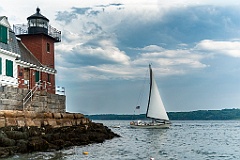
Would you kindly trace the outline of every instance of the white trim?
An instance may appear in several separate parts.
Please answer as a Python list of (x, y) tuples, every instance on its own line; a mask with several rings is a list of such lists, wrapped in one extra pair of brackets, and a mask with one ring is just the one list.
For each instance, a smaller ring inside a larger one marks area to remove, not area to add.
[(0, 75), (0, 85), (3, 86), (7, 85), (12, 86), (13, 86), (17, 87), (18, 85), (18, 78), (11, 77), (4, 75)]
[(5, 50), (1, 48), (0, 49), (0, 53), (14, 57), (20, 57), (20, 55), (9, 51)]
[(3, 18), (0, 22), (0, 24), (8, 28), (11, 28), (11, 26), (9, 22), (8, 21), (7, 17), (5, 16), (3, 16)]
[(19, 60), (15, 60), (17, 61), (15, 62), (21, 66), (36, 70), (37, 71), (43, 72), (51, 74), (56, 74), (56, 70), (48, 67), (40, 67), (31, 63), (28, 63), (24, 61)]

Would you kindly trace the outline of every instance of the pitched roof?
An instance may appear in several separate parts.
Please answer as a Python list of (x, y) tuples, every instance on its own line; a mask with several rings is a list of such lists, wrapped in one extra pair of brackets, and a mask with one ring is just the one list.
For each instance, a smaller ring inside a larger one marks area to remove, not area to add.
[(9, 39), (7, 44), (5, 43), (0, 42), (0, 48), (2, 49), (16, 54), (20, 54), (20, 51), (17, 41), (15, 34), (12, 30), (9, 29)]
[(28, 17), (27, 20), (34, 19), (43, 19), (49, 22), (49, 20), (44, 16), (40, 13), (40, 8), (37, 8), (36, 11), (36, 13)]
[(22, 61), (30, 63), (36, 65), (40, 67), (44, 67), (43, 66), (38, 60), (27, 48), (22, 42), (21, 40), (18, 40), (18, 45), (20, 49), (20, 53), (21, 57), (19, 58), (18, 59)]
[(4, 17), (6, 16), (0, 16), (0, 22)]
[(0, 24), (8, 28), (11, 28), (11, 26), (8, 21), (8, 18), (5, 16), (0, 16)]

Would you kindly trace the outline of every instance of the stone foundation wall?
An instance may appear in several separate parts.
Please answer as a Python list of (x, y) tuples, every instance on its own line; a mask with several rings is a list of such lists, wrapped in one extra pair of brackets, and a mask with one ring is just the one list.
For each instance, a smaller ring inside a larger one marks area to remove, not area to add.
[(49, 93), (44, 90), (38, 91), (35, 92), (31, 100), (29, 100), (23, 107), (23, 100), (30, 90), (8, 86), (0, 86), (0, 110), (23, 110), (39, 112), (53, 112), (53, 113), (57, 112), (64, 113), (66, 110), (66, 97), (65, 95), (61, 95), (53, 94)]
[(29, 127), (34, 126), (40, 127), (49, 125), (50, 126), (54, 128), (58, 127), (67, 126), (74, 126), (84, 124), (88, 124), (90, 120), (87, 118), (85, 118), (83, 114), (77, 113), (39, 113), (32, 111), (17, 111), (5, 110), (1, 110), (0, 113), (0, 128), (3, 127), (12, 126), (16, 126), (20, 127), (29, 126)]

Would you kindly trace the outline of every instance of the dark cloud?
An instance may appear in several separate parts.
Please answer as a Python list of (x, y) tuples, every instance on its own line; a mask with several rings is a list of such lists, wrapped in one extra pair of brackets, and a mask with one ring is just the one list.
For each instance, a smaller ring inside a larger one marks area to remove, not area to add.
[(109, 6), (122, 6), (124, 4), (118, 3), (111, 3), (113, 4), (109, 4)]
[(91, 10), (88, 15), (95, 15), (95, 16), (99, 14), (101, 12), (99, 11)]
[(93, 8), (87, 7), (84, 8), (72, 7), (73, 12), (77, 14), (82, 15), (87, 14), (85, 13), (92, 9)]
[(83, 24), (84, 28), (83, 29), (84, 33), (92, 35), (99, 34), (103, 32), (102, 27), (96, 23), (94, 22), (88, 22), (85, 24)]
[(72, 20), (77, 19), (77, 16), (80, 15), (97, 15), (99, 12), (100, 14), (100, 12), (89, 7), (81, 8), (75, 7), (70, 8), (73, 10), (69, 12), (70, 11), (58, 11), (56, 16), (56, 20), (60, 21), (64, 21), (67, 24), (71, 22)]
[(77, 19), (77, 15), (74, 13), (66, 11), (61, 11), (57, 12), (57, 14), (55, 20), (60, 21), (62, 21), (66, 23), (67, 24), (69, 24), (72, 20)]
[(99, 14), (101, 12), (98, 10), (93, 10), (95, 9), (88, 7), (84, 8), (80, 8), (74, 7), (72, 8), (73, 10), (73, 12), (79, 15), (80, 15), (95, 16)]
[(153, 44), (157, 45), (166, 44), (166, 48), (176, 48), (177, 45), (181, 43), (185, 43), (193, 46), (195, 43), (200, 41), (204, 39), (212, 39), (235, 38), (240, 36), (240, 32), (235, 33), (238, 27), (239, 29), (240, 21), (237, 19), (240, 15), (239, 9), (238, 11), (237, 8), (229, 7), (203, 6), (194, 6), (196, 7), (176, 8), (170, 10), (162, 16), (146, 23), (142, 17), (135, 17), (135, 19), (128, 18), (123, 20), (121, 24), (116, 28), (116, 32), (121, 46), (144, 47)]
[(83, 66), (96, 66), (104, 64), (115, 64), (116, 62), (109, 60), (102, 56), (98, 56), (89, 54), (86, 54), (76, 53), (80, 51), (74, 49), (73, 52), (73, 54), (67, 55), (66, 58), (68, 59), (68, 63), (70, 63), (72, 65), (80, 67)]
[(121, 3), (110, 3), (112, 4), (104, 5), (98, 5), (95, 7), (100, 7), (104, 8), (112, 6), (118, 6), (116, 7), (123, 6), (125, 5)]

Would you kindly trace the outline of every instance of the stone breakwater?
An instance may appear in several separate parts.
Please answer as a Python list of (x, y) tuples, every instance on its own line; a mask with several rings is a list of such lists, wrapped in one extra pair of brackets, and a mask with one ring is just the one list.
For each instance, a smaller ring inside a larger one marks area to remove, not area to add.
[(15, 126), (21, 127), (28, 126), (32, 127), (33, 126), (39, 127), (44, 126), (58, 127), (68, 126), (72, 126), (89, 123), (89, 119), (84, 117), (84, 115), (79, 113), (40, 113), (32, 111), (20, 111), (14, 110), (16, 111), (10, 110), (0, 110), (0, 127)]
[(73, 146), (85, 145), (93, 143), (101, 143), (108, 139), (111, 139), (115, 137), (119, 137), (119, 135), (115, 134), (107, 127), (100, 123), (95, 123), (84, 117), (84, 115), (75, 113), (38, 113), (27, 111), (12, 111), (6, 110), (4, 111), (0, 111), (0, 158), (5, 157), (19, 153), (27, 153), (39, 151), (47, 151), (63, 149), (63, 148)]

